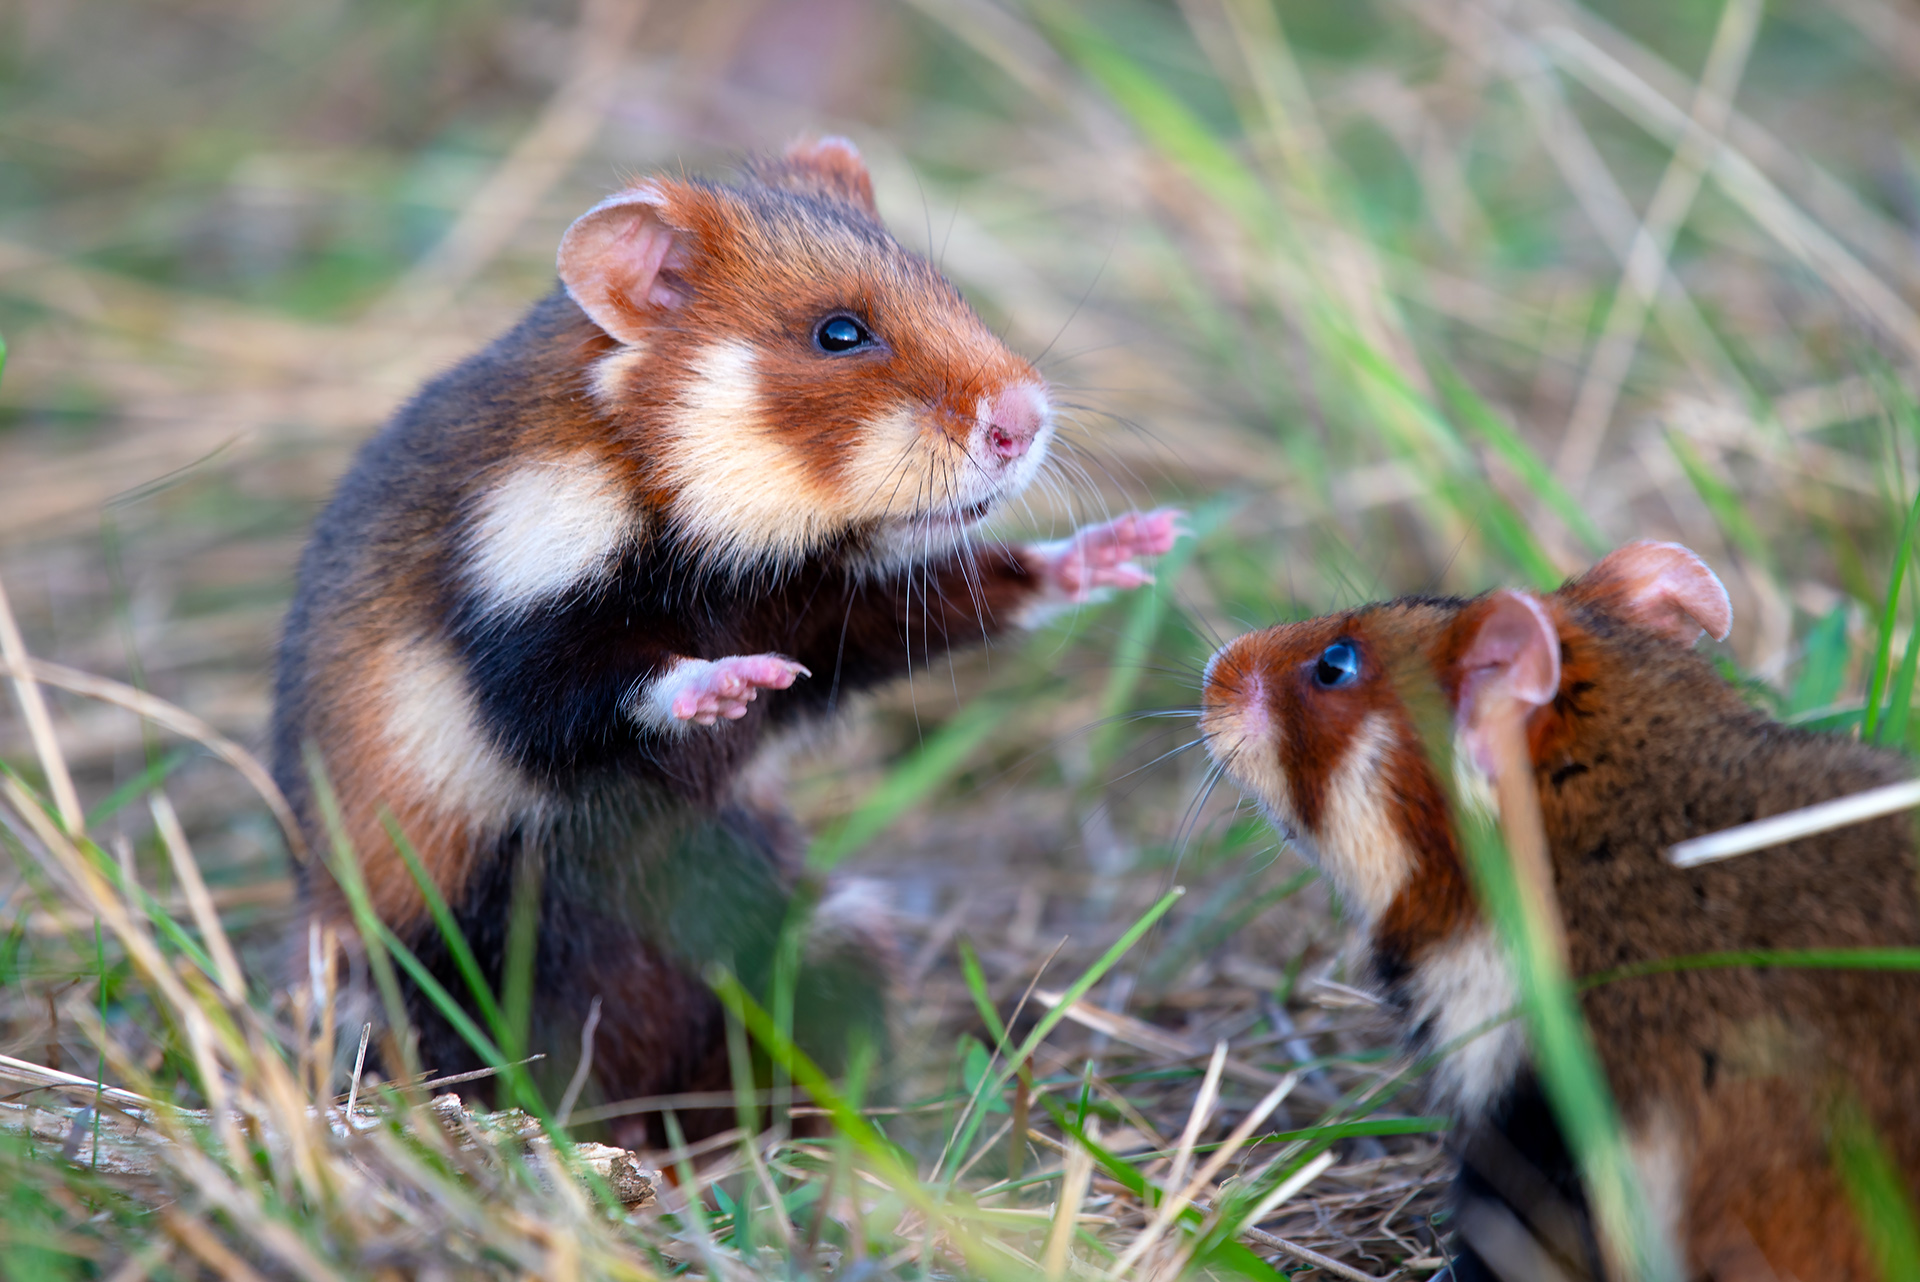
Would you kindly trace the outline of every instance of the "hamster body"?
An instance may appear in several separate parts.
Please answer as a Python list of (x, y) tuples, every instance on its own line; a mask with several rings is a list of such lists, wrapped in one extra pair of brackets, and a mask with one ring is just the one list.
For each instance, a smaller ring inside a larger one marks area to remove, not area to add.
[[(1659, 959), (1741, 950), (1920, 945), (1912, 816), (1880, 818), (1719, 863), (1681, 870), (1665, 857), (1674, 842), (1909, 777), (1911, 764), (1892, 752), (1779, 724), (1752, 708), (1691, 645), (1703, 628), (1723, 637), (1731, 620), (1723, 588), (1699, 559), (1673, 544), (1625, 546), (1549, 596), (1504, 591), (1473, 599), (1410, 598), (1248, 634), (1224, 646), (1209, 666), (1202, 723), (1211, 753), (1323, 869), (1364, 920), (1375, 979), (1415, 1051), (1442, 1051), (1435, 1086), (1460, 1123), (1456, 1216), (1462, 1247), (1456, 1279), (1536, 1277), (1543, 1257), (1568, 1277), (1603, 1276), (1575, 1166), (1530, 1066), (1522, 1030), (1510, 1021), (1475, 1037), (1517, 1002), (1518, 987), (1468, 885), (1443, 789), (1415, 731), (1423, 698), (1453, 733), (1455, 763), (1489, 762), (1486, 720), (1493, 697), (1520, 697), (1555, 886), (1576, 979)], [(1743, 967), (1644, 975), (1589, 987), (1580, 998), (1650, 1203), (1696, 1278), (1877, 1278), (1834, 1154), (1851, 1126), (1878, 1138), (1911, 1197), (1920, 1184), (1920, 978), (1912, 972)]]
[[(728, 1086), (718, 1007), (699, 976), (716, 961), (763, 982), (795, 882), (801, 838), (778, 805), (741, 782), (768, 732), (829, 713), (848, 695), (1059, 604), (1150, 581), (1142, 561), (1171, 546), (1175, 514), (1130, 515), (1045, 546), (982, 542), (973, 531), (1039, 472), (1054, 432), (1046, 382), (991, 334), (944, 278), (881, 227), (866, 170), (852, 144), (829, 138), (755, 161), (738, 185), (654, 177), (605, 200), (573, 224), (559, 249), (559, 287), (492, 346), (429, 385), (359, 452), (305, 553), (280, 655), (273, 737), (275, 771), (317, 851), (330, 841), (310, 764), (325, 774), (376, 914), (460, 997), (468, 990), (388, 829), (405, 835), (498, 990), (516, 887), (539, 887), (530, 1049), (547, 1052), (545, 1079), (567, 1082), (591, 1005), (600, 1002), (589, 1103)], [(796, 1019), (817, 1015), (830, 1042), (850, 1025), (876, 1026), (885, 973), (883, 933), (870, 915), (817, 933)], [(441, 1073), (478, 1063), (465, 1043), (412, 991), (423, 1061)], [(350, 921), (344, 894), (327, 873), (307, 868), (302, 895), (322, 924)]]

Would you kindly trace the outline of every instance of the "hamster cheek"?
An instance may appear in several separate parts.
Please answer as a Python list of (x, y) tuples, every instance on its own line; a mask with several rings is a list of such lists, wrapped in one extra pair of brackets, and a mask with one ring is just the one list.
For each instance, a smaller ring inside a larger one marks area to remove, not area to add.
[(889, 406), (863, 419), (846, 444), (839, 461), (839, 481), (849, 516), (895, 522), (925, 515), (932, 511), (961, 507), (958, 493), (966, 468), (958, 448), (935, 427), (923, 421), (925, 417), (916, 407), (905, 403)]
[(691, 376), (663, 421), (662, 478), (674, 495), (671, 506), (674, 525), (720, 560), (740, 565), (791, 563), (820, 547), (845, 527), (844, 492), (823, 484), (817, 459), (809, 457), (766, 412), (758, 352), (745, 342), (725, 341), (706, 345), (687, 360)]
[(1390, 804), (1394, 791), (1384, 772), (1396, 737), (1385, 713), (1372, 712), (1361, 721), (1327, 780), (1312, 836), (1320, 852), (1320, 864), (1335, 883), (1343, 898), (1371, 922), (1382, 914), (1413, 873), (1414, 855), (1395, 820)]

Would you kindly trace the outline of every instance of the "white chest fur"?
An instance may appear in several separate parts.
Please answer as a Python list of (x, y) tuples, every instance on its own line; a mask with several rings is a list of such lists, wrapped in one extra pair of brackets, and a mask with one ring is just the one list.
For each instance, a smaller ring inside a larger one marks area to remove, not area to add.
[(1480, 924), (1423, 955), (1409, 980), (1411, 1024), (1430, 1030), (1430, 1048), (1443, 1054), (1435, 1072), (1435, 1087), (1443, 1103), (1466, 1119), (1483, 1114), (1514, 1080), (1525, 1059), (1525, 1037), (1517, 1014), (1518, 988), (1501, 946), (1490, 928)]

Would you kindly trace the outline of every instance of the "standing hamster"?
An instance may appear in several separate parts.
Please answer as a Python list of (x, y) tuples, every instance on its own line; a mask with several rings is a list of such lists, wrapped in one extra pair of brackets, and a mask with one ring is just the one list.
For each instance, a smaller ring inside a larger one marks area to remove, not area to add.
[[(1487, 770), (1496, 700), (1520, 698), (1553, 876), (1575, 978), (1666, 958), (1730, 951), (1920, 945), (1913, 834), (1909, 816), (1876, 819), (1714, 865), (1677, 869), (1665, 853), (1677, 841), (1906, 778), (1912, 766), (1894, 752), (1779, 724), (1750, 706), (1692, 646), (1703, 630), (1723, 638), (1732, 620), (1722, 584), (1696, 556), (1675, 544), (1628, 544), (1548, 596), (1506, 590), (1471, 599), (1413, 597), (1241, 636), (1217, 652), (1207, 670), (1203, 727), (1211, 754), (1326, 873), (1364, 925), (1375, 980), (1415, 1050), (1441, 1052), (1435, 1086), (1459, 1120), (1458, 1279), (1540, 1277), (1543, 1257), (1567, 1277), (1603, 1276), (1575, 1167), (1530, 1065), (1521, 1026), (1498, 1019), (1516, 1004), (1518, 984), (1470, 889), (1443, 788), (1416, 733), (1412, 700), (1439, 698), (1452, 717), (1456, 771)], [(1877, 1278), (1834, 1154), (1850, 1120), (1875, 1134), (1912, 1193), (1920, 1176), (1920, 977), (1909, 972), (1746, 967), (1642, 975), (1588, 987), (1580, 998), (1649, 1201), (1696, 1278)]]
[[(831, 137), (752, 162), (738, 184), (653, 176), (605, 200), (572, 224), (558, 249), (559, 286), (496, 343), (424, 388), (359, 454), (313, 533), (281, 646), (273, 736), (274, 770), (317, 850), (327, 846), (308, 758), (325, 771), (375, 911), (456, 996), (469, 992), (386, 825), (405, 835), (498, 992), (517, 885), (539, 887), (529, 1042), (550, 1085), (567, 1082), (596, 1001), (589, 1103), (728, 1086), (723, 1024), (702, 969), (722, 962), (763, 991), (797, 871), (800, 838), (778, 805), (742, 786), (742, 774), (771, 732), (830, 712), (849, 694), (1105, 588), (1137, 587), (1176, 534), (1173, 512), (1125, 516), (1051, 545), (983, 541), (975, 530), (1041, 472), (1055, 431), (1046, 382), (990, 332), (938, 270), (899, 245), (879, 222), (868, 172), (852, 144)], [(796, 1001), (796, 1028), (829, 1061), (843, 1032), (877, 1025), (884, 950), (871, 913), (816, 930)], [(441, 1073), (477, 1064), (476, 1056), (416, 990), (408, 995), (424, 1062)], [(322, 924), (351, 920), (342, 891), (323, 870), (305, 869), (302, 895)]]

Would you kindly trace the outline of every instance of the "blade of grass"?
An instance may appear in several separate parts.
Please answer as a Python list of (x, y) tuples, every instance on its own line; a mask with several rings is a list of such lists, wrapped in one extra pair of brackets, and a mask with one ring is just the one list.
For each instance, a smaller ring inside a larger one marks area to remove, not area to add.
[[(1026, 1061), (1072, 1006), (1120, 960), (1186, 892), (1184, 886), (1176, 886), (1164, 895), (1085, 971), (1063, 994), (1060, 1003), (1041, 1017), (1002, 1067), (975, 1092), (959, 1122), (960, 1141), (949, 1146), (949, 1153), (968, 1152), (985, 1112), (978, 1107), (979, 1100), (998, 1097), (1020, 1065)], [(932, 1178), (938, 1181), (942, 1172), (937, 1165)]]
[(1109, 678), (1100, 702), (1100, 720), (1089, 739), (1090, 773), (1096, 778), (1115, 753), (1126, 728), (1121, 718), (1128, 711), (1155, 640), (1165, 619), (1174, 582), (1192, 558), (1198, 545), (1242, 506), (1244, 499), (1228, 496), (1209, 501), (1186, 517), (1187, 533), (1154, 565), (1154, 583), (1132, 595), (1125, 620), (1109, 657)]
[(1676, 431), (1669, 431), (1665, 438), (1671, 452), (1696, 492), (1729, 542), (1757, 564), (1768, 564), (1770, 557), (1764, 537), (1760, 533), (1742, 495), (1711, 469), (1690, 441)]
[(1577, 986), (1583, 989), (1639, 977), (1690, 970), (1749, 967), (1905, 971), (1920, 970), (1920, 948), (1860, 948), (1852, 949), (1744, 950), (1688, 955), (1637, 962), (1580, 979)]
[[(408, 1060), (399, 1070), (408, 1078), (420, 1076), (419, 1067), (412, 1059), (405, 1002), (393, 966), (388, 941), (398, 943), (373, 910), (338, 800), (318, 751), (310, 744), (305, 755), (310, 782), (329, 842), (326, 865), (341, 888), (360, 933), (369, 966), (401, 1054)], [(496, 1049), (495, 1066), (505, 1062)], [(473, 1034), (484, 1039), (476, 1027)]]
[(1915, 609), (1909, 624), (1909, 636), (1901, 662), (1891, 685), (1889, 707), (1874, 736), (1875, 741), (1897, 745), (1906, 745), (1917, 670), (1920, 666), (1920, 609)]
[(1611, 550), (1611, 542), (1555, 476), (1549, 466), (1455, 369), (1443, 362), (1435, 362), (1430, 370), (1453, 416), (1500, 457), (1539, 500), (1555, 513), (1595, 556)]
[(957, 771), (1014, 706), (1013, 696), (990, 696), (975, 700), (928, 737), (918, 750), (887, 775), (848, 817), (824, 830), (809, 846), (806, 863), (809, 870), (828, 872), (848, 856), (855, 853)]
[[(1517, 978), (1541, 1081), (1555, 1117), (1578, 1161), (1603, 1244), (1613, 1261), (1644, 1282), (1677, 1282), (1681, 1275), (1673, 1244), (1659, 1231), (1628, 1154), (1622, 1122), (1566, 971), (1566, 947), (1552, 893), (1545, 841), (1518, 707), (1485, 714), (1497, 737), (1495, 783), (1500, 805), (1501, 827), (1455, 796), (1452, 808), (1476, 894), (1493, 919)], [(1452, 741), (1438, 690), (1429, 690), (1419, 703), (1425, 747), (1440, 780), (1455, 778), (1447, 759)]]
[(784, 1065), (787, 1073), (827, 1114), (837, 1131), (862, 1154), (870, 1171), (903, 1200), (926, 1216), (929, 1228), (939, 1225), (968, 1261), (988, 1278), (1014, 1282), (1022, 1276), (1009, 1272), (1003, 1261), (953, 1216), (954, 1209), (937, 1198), (917, 1178), (906, 1155), (833, 1088), (825, 1073), (779, 1029), (771, 1016), (730, 972), (716, 967), (707, 979), (724, 1006), (733, 1013), (776, 1062)]
[(150, 763), (136, 776), (118, 787), (87, 812), (87, 822), (90, 827), (96, 827), (145, 794), (161, 787), (177, 769), (197, 755), (192, 748), (183, 745), (176, 747), (158, 760)]
[(1916, 1225), (1915, 1210), (1907, 1182), (1857, 1097), (1845, 1096), (1831, 1109), (1829, 1142), (1833, 1159), (1861, 1228), (1880, 1269), (1880, 1276), (1890, 1282), (1913, 1282), (1920, 1277), (1920, 1226)]
[(1808, 632), (1804, 644), (1801, 670), (1790, 692), (1785, 711), (1788, 718), (1830, 707), (1838, 697), (1845, 678), (1845, 671), (1849, 653), (1847, 630), (1849, 607), (1843, 603), (1818, 620)]

